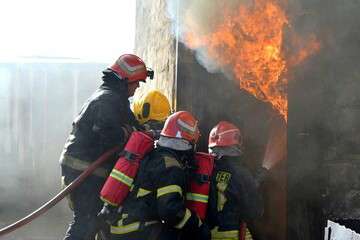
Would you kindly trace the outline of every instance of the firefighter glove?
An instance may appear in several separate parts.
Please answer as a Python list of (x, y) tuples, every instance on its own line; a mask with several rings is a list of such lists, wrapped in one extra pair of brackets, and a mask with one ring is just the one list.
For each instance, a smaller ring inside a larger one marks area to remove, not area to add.
[(265, 181), (269, 174), (269, 170), (263, 167), (259, 167), (256, 171), (254, 175), (255, 180), (256, 184), (257, 188), (258, 187)]
[(119, 218), (119, 214), (118, 207), (112, 206), (110, 205), (105, 203), (102, 209), (98, 214), (98, 218), (104, 222), (109, 223), (107, 224), (111, 225), (116, 222)]

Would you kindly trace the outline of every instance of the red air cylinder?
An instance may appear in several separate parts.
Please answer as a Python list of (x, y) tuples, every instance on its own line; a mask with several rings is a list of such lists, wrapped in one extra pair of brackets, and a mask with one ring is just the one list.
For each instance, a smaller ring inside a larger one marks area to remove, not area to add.
[(148, 135), (144, 133), (139, 131), (134, 131), (131, 135), (125, 147), (122, 155), (117, 161), (112, 171), (106, 181), (101, 191), (100, 196), (103, 201), (114, 206), (118, 206), (122, 204), (129, 192), (137, 173), (141, 161), (144, 157), (144, 156), (154, 149), (154, 142), (153, 138)]
[(210, 182), (212, 173), (214, 166), (214, 158), (210, 154), (201, 152), (197, 152), (195, 155), (195, 161), (198, 167), (195, 172), (190, 181), (189, 191), (186, 195), (186, 207), (193, 211), (203, 220), (205, 219), (206, 215), (207, 208), (210, 188)]

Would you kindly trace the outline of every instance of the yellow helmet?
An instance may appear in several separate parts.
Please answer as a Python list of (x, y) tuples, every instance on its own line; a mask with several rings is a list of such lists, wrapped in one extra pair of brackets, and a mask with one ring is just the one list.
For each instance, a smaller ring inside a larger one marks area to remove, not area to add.
[(159, 122), (164, 122), (171, 112), (170, 104), (166, 96), (157, 90), (151, 90), (151, 91), (135, 100), (134, 98), (133, 107), (134, 115), (141, 124), (143, 124), (150, 120), (161, 121)]

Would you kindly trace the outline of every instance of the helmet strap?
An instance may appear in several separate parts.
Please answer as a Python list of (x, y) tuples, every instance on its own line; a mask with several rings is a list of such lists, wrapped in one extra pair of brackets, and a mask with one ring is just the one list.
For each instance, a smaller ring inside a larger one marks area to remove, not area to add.
[(234, 157), (238, 157), (242, 155), (242, 151), (241, 150), (238, 146), (234, 145), (235, 146), (230, 146), (224, 147), (218, 146), (210, 148), (209, 149), (209, 153), (214, 155), (216, 160), (218, 160), (225, 156)]

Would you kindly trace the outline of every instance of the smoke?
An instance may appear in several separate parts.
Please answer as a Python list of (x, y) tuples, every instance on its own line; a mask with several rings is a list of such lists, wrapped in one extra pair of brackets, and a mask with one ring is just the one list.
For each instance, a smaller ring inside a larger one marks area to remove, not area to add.
[[(289, 212), (289, 221), (295, 229), (289, 229), (293, 234), (289, 238), (316, 239), (321, 239), (321, 225), (318, 221), (322, 206), (316, 205), (313, 210), (305, 208), (319, 200), (324, 188), (328, 187), (328, 179), (323, 182), (318, 178), (327, 173), (324, 167), (328, 162), (344, 162), (354, 167), (360, 153), (359, 147), (360, 143), (360, 99), (360, 70), (359, 66), (360, 58), (360, 34), (359, 30), (360, 14), (360, 2), (355, 0), (344, 1), (330, 0), (288, 0), (286, 10), (289, 20), (289, 24), (285, 32), (284, 47), (288, 56), (294, 53), (299, 48), (306, 48), (315, 36), (321, 47), (315, 44), (314, 48), (319, 49), (312, 55), (308, 56), (301, 53), (290, 59), (292, 67), (288, 74), (291, 78), (287, 89), (289, 102), (288, 139), (287, 143), (288, 155), (288, 174), (289, 178), (288, 193), (293, 205), (298, 208), (299, 215)], [(217, 63), (210, 59), (209, 54), (205, 49), (189, 44), (186, 38), (187, 33), (200, 35), (205, 35), (222, 23), (224, 19), (222, 4), (232, 4), (232, 9), (237, 10), (240, 5), (254, 2), (250, 1), (168, 1), (169, 13), (174, 23), (174, 30), (179, 35), (178, 39), (194, 52), (199, 62), (210, 72), (225, 71)], [(330, 176), (333, 182), (340, 182), (335, 170), (335, 175)], [(313, 231), (300, 231), (298, 226), (305, 226)], [(359, 186), (359, 179), (354, 183), (349, 181), (347, 185)], [(237, 106), (241, 109), (247, 108), (240, 101)], [(304, 41), (294, 40), (292, 36), (301, 37)], [(297, 62), (305, 56), (305, 61)]]
[[(299, 127), (297, 135), (313, 131), (312, 135), (327, 136), (318, 145), (325, 148), (320, 150), (326, 155), (342, 155), (344, 151), (356, 152), (354, 147), (360, 143), (360, 137), (353, 135), (354, 130), (360, 129), (358, 121), (359, 113), (359, 98), (357, 93), (360, 85), (358, 80), (360, 75), (357, 64), (360, 58), (358, 42), (359, 38), (358, 24), (360, 17), (356, 14), (360, 7), (360, 3), (356, 1), (348, 1), (342, 4), (335, 0), (327, 1), (323, 0), (313, 1), (309, 0), (303, 1), (291, 0), (281, 5), (288, 15), (289, 23), (284, 32), (284, 51), (288, 59), (289, 69), (288, 76), (291, 80), (289, 94), (290, 109), (294, 126)], [(236, 16), (240, 7), (250, 7), (254, 0), (208, 1), (204, 0), (194, 1), (186, 0), (182, 1), (176, 0), (168, 0), (168, 13), (174, 24), (174, 30), (181, 42), (194, 51), (198, 62), (206, 68), (210, 73), (221, 72), (225, 73), (228, 78), (234, 79), (233, 74), (226, 69), (226, 65), (219, 65), (218, 59), (211, 58), (207, 49), (196, 43), (189, 41), (188, 37), (193, 34), (199, 37), (205, 36), (210, 33), (225, 21), (224, 8), (231, 10), (225, 14)], [(300, 49), (313, 50), (308, 52), (298, 50)], [(307, 110), (306, 116), (302, 113)], [(335, 148), (336, 154), (332, 154)], [(309, 110), (308, 106), (313, 106)]]
[[(106, 66), (105, 64), (87, 63), (72, 63), (54, 62), (50, 63), (43, 60), (37, 60), (37, 62), (9, 62), (0, 64), (0, 108), (2, 112), (0, 116), (0, 134), (1, 138), (0, 145), (0, 228), (11, 223), (29, 214), (58, 193), (60, 189), (60, 174), (59, 157), (66, 139), (71, 129), (71, 124), (74, 117), (79, 111), (83, 103), (97, 87), (101, 82), (101, 72)], [(71, 213), (68, 208), (65, 199), (59, 205), (22, 230), (10, 234), (8, 239), (59, 239), (64, 235), (68, 219)], [(52, 229), (51, 233), (47, 229)]]
[(247, 6), (252, 0), (229, 0), (225, 2), (221, 1), (211, 0), (202, 0), (196, 1), (186, 0), (182, 1), (172, 0), (168, 0), (168, 9), (169, 15), (176, 23), (176, 18), (177, 14), (179, 15), (178, 19), (181, 20), (177, 23), (179, 23), (180, 37), (182, 37), (184, 33), (189, 32), (193, 32), (202, 35), (207, 34), (211, 32), (220, 24), (224, 21), (225, 16), (223, 11), (222, 11), (226, 4), (227, 8), (234, 10), (230, 14), (237, 14), (240, 6)]
[[(289, 16), (291, 16), (292, 27), (296, 29), (299, 34), (304, 35), (310, 32), (316, 33), (322, 45), (319, 53), (294, 69), (294, 80), (289, 94), (293, 109), (294, 123), (299, 132), (307, 131), (315, 137), (323, 149), (318, 149), (326, 160), (334, 160), (348, 154), (357, 153), (357, 147), (360, 143), (359, 137), (354, 133), (360, 130), (359, 120), (360, 114), (359, 105), (360, 99), (357, 93), (360, 89), (360, 72), (358, 66), (360, 55), (358, 23), (360, 19), (357, 13), (360, 8), (360, 1), (347, 1), (343, 3), (334, 0), (328, 1), (323, 0), (315, 1), (294, 1), (289, 1)], [(306, 109), (308, 114), (301, 116), (301, 112)], [(303, 96), (305, 91), (307, 98)], [(307, 107), (311, 105), (311, 110)]]
[[(321, 230), (312, 226), (321, 226), (321, 217), (335, 219), (340, 216), (353, 217), (358, 211), (357, 198), (348, 198), (349, 193), (359, 191), (359, 176), (348, 169), (358, 169), (357, 161), (353, 156), (359, 155), (359, 148), (360, 140), (359, 135), (360, 127), (358, 119), (360, 119), (359, 96), (360, 85), (359, 76), (360, 47), (359, 42), (360, 37), (359, 26), (360, 17), (357, 13), (360, 9), (360, 2), (356, 1), (316, 0), (318, 1), (306, 0), (302, 1), (292, 0), (289, 4), (289, 14), (293, 26), (301, 36), (312, 31), (316, 34), (321, 43), (321, 50), (311, 58), (295, 68), (293, 72), (294, 79), (289, 86), (289, 139), (288, 143), (289, 163), (289, 195), (295, 209), (299, 209), (297, 214), (290, 210), (288, 221), (292, 225), (294, 233), (302, 234), (303, 239), (322, 239)], [(300, 226), (311, 229), (306, 233), (295, 226)], [(293, 234), (290, 238), (299, 238)]]
[(293, 31), (289, 31), (295, 40), (289, 42), (290, 46), (284, 46), (285, 33), (289, 26), (289, 22), (286, 12), (286, 5), (276, 0), (267, 1), (263, 0), (250, 0), (248, 1), (228, 1), (224, 2), (216, 1), (179, 4), (174, 7), (174, 3), (168, 5), (176, 10), (177, 16), (174, 10), (169, 15), (173, 17), (178, 16), (174, 19), (175, 29), (179, 40), (194, 51), (197, 61), (201, 64), (211, 73), (221, 72), (228, 78), (237, 82), (241, 88), (249, 92), (261, 101), (268, 102), (287, 120), (287, 99), (286, 95), (288, 78), (287, 73), (290, 65), (298, 64), (320, 48), (315, 36), (306, 36), (299, 38)]
[(206, 49), (190, 46), (186, 40), (186, 34), (194, 34), (197, 36), (203, 36), (209, 34), (221, 24), (224, 22), (225, 16), (223, 10), (225, 5), (232, 10), (229, 14), (236, 14), (240, 6), (247, 6), (252, 0), (230, 0), (226, 1), (206, 0), (193, 1), (189, 0), (180, 1), (178, 0), (168, 0), (167, 3), (169, 16), (174, 23), (173, 28), (177, 35), (178, 33), (179, 40), (191, 49), (196, 50), (196, 58), (200, 64), (204, 66), (210, 74), (222, 71), (226, 74), (229, 73), (219, 66), (215, 59), (210, 58)]

